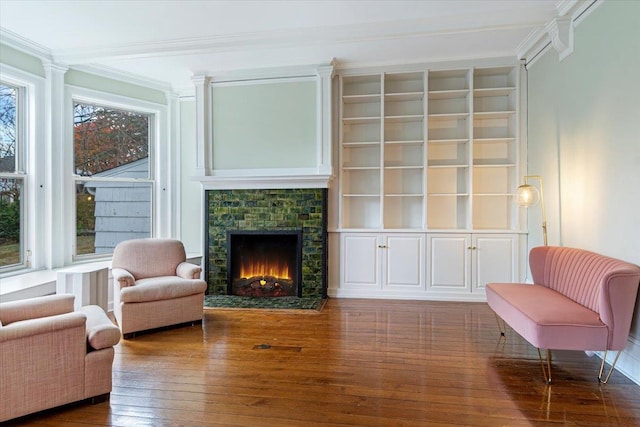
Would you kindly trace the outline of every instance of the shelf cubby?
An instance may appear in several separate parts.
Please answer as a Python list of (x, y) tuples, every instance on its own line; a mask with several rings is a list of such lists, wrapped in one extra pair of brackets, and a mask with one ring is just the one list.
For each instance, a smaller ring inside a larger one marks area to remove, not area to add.
[(344, 144), (342, 152), (342, 160), (343, 168), (368, 167), (379, 167), (380, 163), (380, 145), (366, 144), (349, 144), (351, 145)]
[(460, 70), (434, 70), (428, 72), (428, 88), (430, 94), (439, 92), (469, 90), (469, 77), (470, 71), (466, 69), (462, 69)]
[(508, 195), (473, 195), (473, 208), (472, 225), (473, 229), (486, 230), (490, 229), (495, 230), (507, 230), (512, 229), (512, 217), (513, 203), (512, 198)]
[(424, 204), (422, 194), (408, 195), (386, 195), (384, 201), (384, 228), (389, 229), (419, 229), (424, 227), (422, 219), (423, 206)]
[(384, 192), (385, 196), (390, 195), (405, 195), (420, 196), (424, 193), (423, 184), (423, 169), (416, 167), (398, 167), (394, 168), (385, 168), (384, 173)]
[(400, 94), (419, 93), (424, 94), (424, 72), (407, 72), (405, 73), (388, 73), (384, 74), (385, 96), (389, 94)]
[(429, 195), (427, 198), (427, 226), (429, 229), (450, 230), (459, 230), (467, 228), (467, 195)]
[(344, 76), (342, 79), (342, 89), (343, 101), (352, 97), (356, 98), (363, 96), (377, 95), (378, 101), (381, 94), (381, 79), (379, 74), (374, 74), (370, 75), (350, 76)]
[(377, 196), (363, 196), (347, 195), (342, 197), (342, 226), (346, 228), (357, 229), (376, 229), (382, 227), (381, 218), (381, 211), (380, 198)]

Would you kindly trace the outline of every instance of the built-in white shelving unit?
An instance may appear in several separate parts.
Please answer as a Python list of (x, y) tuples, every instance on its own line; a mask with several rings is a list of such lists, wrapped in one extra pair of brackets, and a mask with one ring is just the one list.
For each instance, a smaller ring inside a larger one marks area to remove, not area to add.
[[(466, 294), (481, 299), (484, 294), (483, 279), (515, 280), (519, 270), (519, 216), (512, 200), (519, 178), (519, 65), (479, 67), (472, 66), (404, 71), (358, 73), (351, 71), (339, 75), (339, 169), (338, 210), (336, 229), (339, 239), (340, 289), (333, 293), (338, 296), (413, 297), (422, 295), (448, 298)], [(454, 258), (455, 262), (442, 266), (439, 260)], [(505, 258), (504, 269), (499, 268), (498, 258)], [(396, 265), (402, 260), (412, 260), (410, 265)], [(451, 265), (464, 267), (462, 272), (452, 269)]]

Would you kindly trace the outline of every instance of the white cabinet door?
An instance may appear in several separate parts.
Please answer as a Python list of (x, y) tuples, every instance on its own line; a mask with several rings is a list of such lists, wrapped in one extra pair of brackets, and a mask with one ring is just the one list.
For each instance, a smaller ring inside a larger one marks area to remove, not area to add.
[(379, 297), (397, 292), (396, 296), (411, 291), (424, 291), (424, 234), (385, 234), (363, 233), (348, 233), (341, 236), (342, 245), (341, 250), (341, 288), (353, 296), (366, 297)]
[(383, 266), (383, 282), (386, 290), (401, 290), (403, 291), (424, 289), (424, 237), (421, 233), (414, 235), (385, 235), (384, 242), (381, 252), (384, 257)]
[(472, 243), (473, 263), (473, 275), (472, 280), (474, 292), (484, 293), (485, 284), (495, 282), (513, 282), (517, 280), (518, 274), (517, 264), (518, 258), (517, 241), (517, 237), (512, 235), (473, 235)]
[(378, 234), (343, 234), (341, 237), (342, 244), (341, 257), (341, 287), (348, 288), (368, 288), (379, 289), (380, 285), (379, 248), (381, 241)]
[(430, 291), (441, 293), (468, 293), (470, 289), (470, 259), (471, 255), (470, 234), (456, 234), (452, 235), (445, 234), (441, 235), (429, 235), (428, 240), (429, 255), (427, 259), (428, 261), (428, 285)]

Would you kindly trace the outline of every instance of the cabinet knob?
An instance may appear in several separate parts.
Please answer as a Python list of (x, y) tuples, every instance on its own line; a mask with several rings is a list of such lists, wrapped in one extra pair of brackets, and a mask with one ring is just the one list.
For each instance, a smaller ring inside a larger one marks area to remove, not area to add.
[(478, 248), (475, 246), (469, 246), (468, 249), (471, 250), (475, 250)]
[(387, 246), (385, 245), (378, 245), (379, 248), (387, 248)]

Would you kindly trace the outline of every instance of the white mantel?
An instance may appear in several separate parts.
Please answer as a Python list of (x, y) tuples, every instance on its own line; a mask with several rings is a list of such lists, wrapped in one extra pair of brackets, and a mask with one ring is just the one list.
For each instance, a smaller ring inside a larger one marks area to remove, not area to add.
[(333, 178), (333, 174), (327, 174), (309, 173), (309, 171), (303, 170), (297, 171), (293, 170), (259, 170), (257, 171), (234, 171), (235, 173), (218, 174), (206, 176), (198, 176), (191, 178), (200, 182), (203, 190), (221, 190), (244, 189), (290, 189), (313, 188), (329, 188), (330, 183)]

